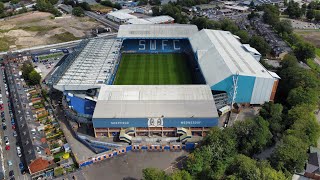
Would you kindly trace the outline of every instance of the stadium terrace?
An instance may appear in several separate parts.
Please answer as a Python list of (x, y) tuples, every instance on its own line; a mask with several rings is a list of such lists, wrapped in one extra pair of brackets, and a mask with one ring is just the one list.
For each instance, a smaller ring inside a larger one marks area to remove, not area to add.
[(66, 114), (72, 119), (81, 123), (89, 123), (93, 126), (95, 137), (117, 138), (128, 143), (140, 142), (149, 138), (160, 137), (165, 141), (193, 141), (206, 135), (210, 128), (219, 125), (218, 109), (234, 103), (241, 104), (262, 104), (269, 101), (273, 101), (279, 79), (278, 75), (265, 69), (259, 62), (261, 56), (258, 51), (246, 44), (241, 44), (238, 37), (227, 31), (212, 30), (204, 29), (200, 31), (195, 25), (168, 24), (154, 24), (142, 25), (121, 25), (118, 33), (117, 38), (98, 38), (90, 40), (83, 40), (75, 52), (69, 55), (61, 65), (56, 68), (49, 82), (53, 87), (64, 94), (62, 102), (66, 109)]

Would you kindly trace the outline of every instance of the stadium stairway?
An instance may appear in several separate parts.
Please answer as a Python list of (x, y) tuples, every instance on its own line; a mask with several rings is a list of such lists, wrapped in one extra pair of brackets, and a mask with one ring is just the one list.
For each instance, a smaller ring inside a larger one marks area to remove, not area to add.
[(182, 134), (179, 138), (180, 142), (187, 140), (187, 139), (192, 137), (192, 133), (190, 129), (182, 128), (177, 128), (177, 134)]
[(132, 137), (128, 134), (132, 134), (136, 132), (135, 131), (133, 127), (129, 128), (123, 129), (120, 131), (120, 135), (119, 138), (121, 141), (125, 141), (126, 142), (131, 143), (132, 139)]

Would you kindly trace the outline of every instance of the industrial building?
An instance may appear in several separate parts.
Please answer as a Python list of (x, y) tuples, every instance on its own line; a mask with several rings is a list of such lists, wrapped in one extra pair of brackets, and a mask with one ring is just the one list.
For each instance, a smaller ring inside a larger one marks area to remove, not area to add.
[[(195, 25), (168, 24), (152, 24), (140, 25), (121, 25), (116, 39), (101, 39), (86, 40), (79, 46), (79, 50), (70, 55), (69, 59), (56, 69), (50, 81), (54, 88), (64, 93), (63, 103), (66, 107), (66, 114), (73, 120), (84, 123), (92, 123), (95, 137), (119, 137), (119, 139), (128, 143), (146, 141), (151, 138), (158, 137), (163, 141), (185, 141), (204, 136), (210, 128), (219, 124), (218, 108), (235, 103), (242, 104), (261, 104), (273, 100), (280, 77), (276, 74), (265, 69), (259, 62), (260, 53), (250, 46), (241, 44), (238, 37), (227, 31), (211, 30), (204, 29), (200, 31)], [(193, 84), (116, 85), (112, 84), (117, 75), (123, 53), (128, 53), (133, 55), (137, 53), (151, 54), (172, 53), (181, 53), (188, 57), (189, 65), (195, 75)]]

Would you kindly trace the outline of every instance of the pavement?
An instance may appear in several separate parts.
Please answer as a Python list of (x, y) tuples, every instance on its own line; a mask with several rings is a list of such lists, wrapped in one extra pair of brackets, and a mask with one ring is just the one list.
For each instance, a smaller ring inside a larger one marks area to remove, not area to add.
[[(2, 72), (1, 71), (0, 76), (1, 92), (3, 97), (5, 117), (6, 121), (7, 129), (3, 131), (2, 129), (1, 132), (1, 138), (2, 142), (3, 142), (3, 138), (4, 136), (8, 136), (10, 145), (10, 150), (5, 150), (5, 144), (3, 143), (1, 145), (1, 150), (3, 154), (1, 156), (1, 163), (2, 169), (7, 180), (8, 178), (9, 180), (9, 176), (8, 174), (10, 170), (14, 170), (15, 179), (29, 179), (28, 174), (22, 175), (19, 168), (19, 163), (23, 160), (17, 156), (17, 153), (16, 148), (19, 140), (15, 137), (13, 135), (13, 131), (14, 131), (11, 127), (11, 118), (9, 114), (8, 101), (8, 100), (5, 94), (6, 91), (4, 85)], [(8, 160), (12, 161), (13, 165), (9, 167), (8, 164)]]
[(185, 160), (188, 153), (184, 151), (176, 152), (151, 152), (144, 151), (140, 152), (129, 152), (125, 154), (114, 157), (110, 159), (99, 162), (87, 167), (85, 167), (81, 170), (86, 180), (93, 180), (116, 179), (114, 180), (129, 179), (133, 180), (136, 179), (142, 179), (142, 170), (150, 167), (162, 169), (168, 173), (170, 173), (175, 169), (181, 167), (183, 160)]

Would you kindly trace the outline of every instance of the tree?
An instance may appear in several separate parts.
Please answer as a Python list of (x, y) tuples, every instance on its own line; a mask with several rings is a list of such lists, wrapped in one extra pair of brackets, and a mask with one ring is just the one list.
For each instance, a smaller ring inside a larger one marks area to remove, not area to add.
[(161, 1), (159, 0), (150, 0), (150, 5), (153, 5), (151, 6), (156, 5), (161, 5)]
[(303, 17), (306, 13), (307, 6), (305, 2), (301, 7), (301, 12)]
[(235, 31), (235, 35), (239, 36), (240, 38), (241, 43), (245, 44), (249, 43), (250, 37), (247, 31), (243, 30), (240, 30), (236, 32)]
[(287, 56), (286, 54), (281, 62), (281, 67), (284, 69), (290, 67), (296, 67), (298, 63), (298, 62), (297, 58), (293, 55), (291, 54), (287, 54)]
[(307, 42), (302, 42), (298, 43), (294, 49), (295, 56), (296, 56), (299, 61), (307, 62), (305, 61), (310, 58), (314, 58), (315, 56), (315, 49), (314, 45), (311, 44)]
[(288, 95), (287, 101), (290, 106), (296, 106), (302, 104), (308, 104), (314, 106), (316, 106), (319, 102), (319, 94), (317, 90), (316, 89), (308, 88), (304, 88), (300, 86), (298, 87), (290, 90), (290, 91)]
[(74, 7), (72, 11), (72, 14), (79, 17), (84, 16), (84, 10), (80, 7)]
[(122, 7), (119, 3), (116, 3), (112, 6), (115, 8), (119, 10), (123, 8)]
[(286, 8), (286, 13), (288, 14), (290, 18), (300, 18), (303, 14), (303, 13), (298, 2), (293, 2), (295, 1), (291, 0), (288, 5), (287, 10)]
[(28, 78), (29, 76), (29, 83), (32, 85), (36, 85), (40, 84), (41, 76), (39, 73), (34, 70), (33, 71), (29, 73)]
[(265, 5), (264, 7), (264, 11), (263, 18), (264, 22), (271, 25), (276, 25), (279, 21), (279, 11), (277, 7), (272, 5)]
[(143, 179), (146, 180), (164, 180), (168, 179), (168, 177), (165, 173), (164, 171), (153, 168), (145, 168), (147, 169), (143, 169)]
[(292, 33), (293, 30), (292, 25), (290, 20), (281, 20), (280, 23), (278, 23), (275, 27), (276, 31), (281, 34), (287, 33), (288, 34)]
[(203, 147), (195, 149), (195, 151), (189, 155), (188, 159), (186, 163), (186, 168), (187, 170), (192, 176), (197, 177), (200, 179), (210, 179), (210, 177), (213, 172), (211, 165), (213, 158), (214, 150), (213, 152), (210, 146), (203, 146)]
[(260, 179), (267, 180), (286, 180), (287, 178), (281, 171), (277, 171), (270, 166), (269, 162), (265, 161), (260, 161), (262, 162), (257, 162), (257, 168), (259, 168), (261, 172)]
[(269, 128), (274, 138), (279, 138), (285, 128), (285, 124), (284, 126), (283, 121), (282, 115), (283, 107), (281, 104), (275, 104), (272, 102), (268, 102), (264, 104), (260, 110), (260, 116), (261, 116), (269, 122)]
[(228, 168), (227, 173), (227, 175), (232, 175), (236, 177), (236, 179), (240, 179), (253, 180), (260, 179), (261, 172), (259, 168), (257, 168), (256, 163), (256, 161), (244, 155), (240, 154), (234, 158), (234, 160)]
[(112, 2), (108, 0), (103, 0), (105, 1), (101, 1), (100, 4), (104, 6), (111, 7), (113, 7), (113, 3)]
[(250, 46), (251, 46), (258, 50), (262, 55), (266, 55), (266, 54), (270, 53), (271, 50), (269, 44), (265, 41), (263, 37), (254, 35), (250, 40), (249, 42)]
[(138, 6), (139, 4), (139, 6), (146, 5), (148, 4), (148, 0), (139, 0)]
[(305, 163), (307, 159), (307, 154), (308, 144), (306, 143), (301, 139), (291, 135), (287, 135), (283, 137), (282, 142), (279, 143), (275, 149), (275, 150), (271, 157), (271, 163), (275, 168), (284, 172), (294, 173), (295, 172), (301, 172), (304, 168)]
[(307, 9), (306, 18), (311, 21), (314, 17), (315, 19), (315, 11), (313, 9), (309, 9), (308, 11)]
[(90, 5), (86, 2), (81, 2), (83, 3), (79, 3), (78, 6), (80, 6), (83, 10), (90, 11), (91, 9)]
[(159, 16), (160, 14), (160, 10), (159, 6), (154, 6), (150, 9), (152, 10), (152, 15), (155, 16)]
[(13, 4), (17, 4), (21, 1), (19, 0), (11, 0), (10, 2)]
[(0, 13), (1, 15), (4, 11), (4, 5), (1, 1), (0, 3)]
[(315, 18), (314, 16), (315, 21), (318, 21), (319, 23), (320, 19), (320, 11), (315, 11)]
[(235, 135), (237, 144), (237, 148), (239, 152), (244, 154), (247, 155), (252, 155), (261, 152), (261, 150), (265, 148), (270, 141), (272, 137), (272, 135), (269, 129), (269, 123), (261, 117), (258, 117), (254, 119), (250, 119), (243, 121), (239, 121), (235, 123), (232, 129), (232, 130)]
[(28, 81), (29, 79), (29, 75), (34, 69), (31, 63), (29, 62), (24, 62), (21, 71), (22, 69), (22, 76), (25, 81)]
[(187, 171), (183, 170), (180, 171), (179, 169), (178, 171), (176, 171), (172, 174), (170, 175), (170, 179), (173, 180), (190, 180), (194, 179), (192, 177)]

